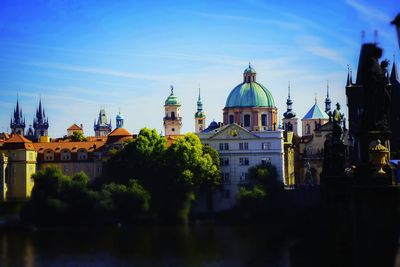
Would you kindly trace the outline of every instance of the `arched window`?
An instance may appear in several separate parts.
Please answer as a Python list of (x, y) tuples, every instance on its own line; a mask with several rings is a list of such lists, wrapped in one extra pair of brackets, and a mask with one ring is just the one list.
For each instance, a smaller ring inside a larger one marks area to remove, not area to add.
[(233, 124), (234, 122), (234, 115), (230, 114), (232, 115), (229, 115), (229, 124)]
[(67, 149), (63, 149), (61, 152), (61, 160), (65, 161), (70, 160), (71, 160), (71, 152)]
[(250, 116), (251, 115), (248, 114), (244, 115), (244, 127), (250, 127)]
[(88, 156), (88, 154), (86, 150), (81, 148), (81, 149), (78, 150), (78, 154), (77, 154), (78, 156), (78, 160), (87, 160)]
[(50, 149), (49, 149), (45, 151), (44, 154), (44, 160), (47, 161), (53, 161), (54, 159), (54, 152)]
[(171, 112), (171, 119), (175, 119), (175, 112)]

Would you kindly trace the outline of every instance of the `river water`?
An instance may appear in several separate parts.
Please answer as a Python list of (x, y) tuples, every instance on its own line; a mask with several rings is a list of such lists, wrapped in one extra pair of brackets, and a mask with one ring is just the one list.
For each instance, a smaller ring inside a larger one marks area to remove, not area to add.
[(274, 267), (303, 266), (293, 264), (292, 255), (292, 242), (287, 238), (264, 225), (241, 225), (231, 226), (210, 224), (209, 225), (169, 226), (156, 226), (150, 225), (125, 228), (100, 228), (96, 227), (72, 228), (63, 228), (44, 230), (27, 230), (15, 229), (0, 232), (0, 266), (27, 266), (32, 267), (41, 266), (175, 266), (227, 266), (231, 267), (240, 266), (269, 266)]

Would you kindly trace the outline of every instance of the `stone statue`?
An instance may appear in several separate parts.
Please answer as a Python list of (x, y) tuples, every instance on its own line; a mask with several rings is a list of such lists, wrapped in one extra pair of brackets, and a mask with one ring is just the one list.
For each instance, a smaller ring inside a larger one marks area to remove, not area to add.
[(368, 131), (385, 131), (389, 130), (390, 124), (390, 107), (391, 97), (390, 86), (388, 85), (387, 72), (387, 68), (389, 63), (386, 59), (379, 63), (379, 58), (381, 58), (383, 50), (379, 47), (375, 45), (370, 57), (366, 61), (364, 69), (364, 80), (363, 85), (365, 90), (364, 109), (364, 128)]
[(312, 174), (310, 162), (308, 161), (307, 160), (306, 167), (306, 172), (304, 182), (305, 185), (313, 186), (314, 184), (314, 179)]
[(343, 133), (344, 131), (342, 127), (344, 124), (344, 114), (340, 112), (340, 110), (341, 108), (339, 103), (336, 104), (336, 108), (333, 112), (331, 116), (332, 116), (333, 129), (332, 136), (332, 141), (334, 144), (338, 144), (338, 143), (342, 144), (343, 142)]

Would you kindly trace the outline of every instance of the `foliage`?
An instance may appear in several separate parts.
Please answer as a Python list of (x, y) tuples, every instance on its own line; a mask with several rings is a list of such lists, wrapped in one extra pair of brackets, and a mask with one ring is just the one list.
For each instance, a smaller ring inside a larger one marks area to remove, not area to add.
[(197, 136), (193, 134), (188, 134), (175, 140), (175, 142), (167, 148), (165, 138), (161, 136), (154, 130), (143, 128), (133, 142), (129, 143), (118, 153), (111, 158), (107, 163), (107, 175), (106, 181), (111, 182), (125, 184), (129, 181), (130, 177), (134, 177), (151, 193), (151, 212), (163, 221), (187, 221), (190, 210), (191, 202), (196, 198), (194, 191), (198, 190), (209, 191), (217, 186), (220, 182), (219, 160), (218, 153), (210, 147), (204, 148)]
[(104, 175), (94, 183), (90, 183), (88, 177), (83, 173), (77, 173), (72, 177), (64, 175), (57, 167), (50, 167), (40, 171), (34, 175), (35, 184), (30, 201), (23, 215), (32, 221), (41, 222), (69, 222), (76, 219), (90, 221), (96, 219), (102, 221), (138, 221), (149, 215), (162, 221), (187, 222), (190, 214), (192, 202), (196, 199), (196, 194), (203, 192), (210, 196), (212, 192), (220, 183), (219, 158), (218, 154), (215, 150), (208, 146), (203, 147), (198, 137), (193, 134), (188, 134), (175, 140), (173, 144), (167, 147), (165, 138), (161, 136), (154, 130), (143, 128), (135, 140), (127, 143), (121, 151), (114, 153), (105, 164)]
[(88, 141), (88, 140), (83, 134), (83, 133), (76, 131), (74, 131), (72, 136), (69, 137), (72, 142), (77, 142)]
[(259, 211), (264, 210), (266, 197), (267, 195), (264, 188), (263, 187), (259, 185), (255, 185), (252, 189), (248, 189), (245, 187), (241, 187), (237, 196), (241, 209), (248, 211)]
[(41, 170), (34, 175), (35, 185), (32, 191), (31, 199), (22, 211), (22, 218), (28, 221), (41, 225), (46, 225), (78, 223), (105, 221), (134, 221), (139, 218), (148, 209), (150, 196), (148, 192), (136, 181), (130, 181), (128, 185), (106, 184), (99, 190), (90, 188), (88, 176), (82, 172), (78, 173), (71, 177), (63, 174), (59, 168), (51, 166)]
[(238, 207), (242, 217), (246, 220), (250, 218), (255, 219), (267, 218), (266, 215), (270, 213), (274, 206), (279, 206), (280, 197), (284, 187), (282, 182), (278, 178), (278, 173), (276, 167), (269, 163), (265, 164), (262, 164), (249, 168), (248, 172), (251, 183), (250, 185), (241, 187), (237, 196), (238, 202)]
[(267, 193), (272, 194), (282, 191), (284, 186), (282, 182), (278, 179), (278, 173), (276, 167), (270, 163), (266, 163), (268, 164), (260, 164), (256, 166), (252, 167), (249, 168), (248, 172), (249, 176), (249, 180), (258, 185), (262, 185), (265, 189)]

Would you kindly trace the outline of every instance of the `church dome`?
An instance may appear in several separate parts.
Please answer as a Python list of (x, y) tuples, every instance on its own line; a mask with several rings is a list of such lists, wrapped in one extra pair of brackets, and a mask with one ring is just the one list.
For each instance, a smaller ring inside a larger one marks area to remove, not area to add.
[(261, 84), (256, 82), (256, 72), (250, 64), (245, 70), (243, 74), (244, 76), (244, 81), (233, 89), (229, 95), (226, 101), (225, 108), (237, 107), (275, 107), (275, 103), (272, 95), (266, 87)]
[(180, 105), (180, 103), (177, 97), (177, 96), (174, 95), (173, 90), (174, 89), (172, 85), (171, 87), (171, 92), (168, 98), (166, 99), (165, 104), (166, 105)]

